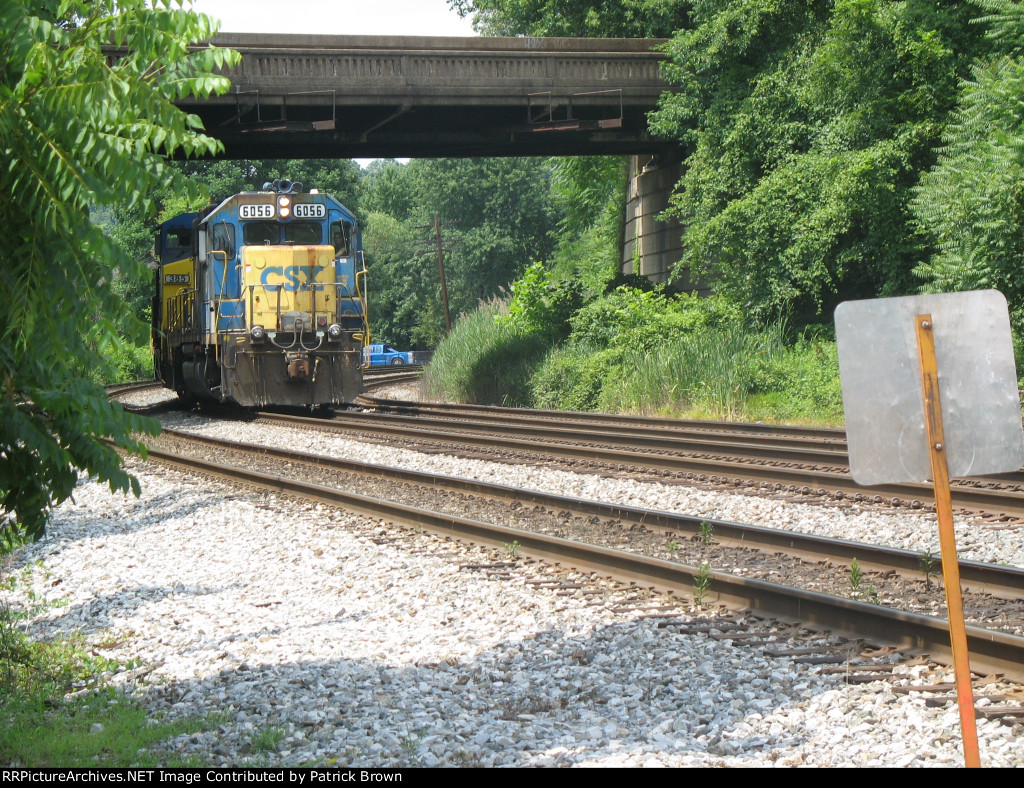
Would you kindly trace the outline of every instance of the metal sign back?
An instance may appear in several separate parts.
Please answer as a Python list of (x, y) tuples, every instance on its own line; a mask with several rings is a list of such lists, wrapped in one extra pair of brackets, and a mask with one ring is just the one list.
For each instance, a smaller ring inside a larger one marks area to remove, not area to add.
[(915, 322), (915, 315), (930, 313), (932, 317), (949, 476), (960, 477), (1015, 471), (1024, 464), (1024, 435), (1006, 298), (996, 290), (966, 292), (844, 302), (834, 311), (851, 472), (856, 482), (866, 485), (929, 480), (931, 474), (928, 444), (925, 430)]

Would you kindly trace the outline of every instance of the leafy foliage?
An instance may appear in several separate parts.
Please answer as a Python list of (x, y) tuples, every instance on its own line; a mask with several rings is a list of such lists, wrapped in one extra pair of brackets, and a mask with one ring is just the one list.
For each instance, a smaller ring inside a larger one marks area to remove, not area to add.
[(659, 349), (686, 335), (704, 329), (741, 321), (740, 312), (734, 304), (720, 297), (701, 298), (684, 294), (670, 294), (619, 286), (615, 291), (588, 303), (571, 318), (572, 333), (571, 340), (575, 345), (596, 349), (613, 348), (634, 349), (643, 352)]
[(551, 188), (555, 206), (562, 216), (558, 224), (557, 245), (550, 262), (553, 273), (561, 280), (571, 279), (579, 282), (585, 295), (592, 296), (600, 294), (621, 269), (621, 244), (624, 230), (627, 177), (626, 159), (622, 157), (566, 157), (553, 160)]
[(371, 287), (371, 326), (380, 340), (402, 346), (435, 347), (445, 333), (433, 216), (439, 214), (446, 279), (452, 317), (475, 310), (477, 304), (499, 295), (533, 261), (551, 256), (558, 216), (549, 187), (550, 164), (544, 159), (465, 159), (461, 160), (414, 160), (405, 165), (394, 162), (376, 162), (364, 178), (360, 199), (366, 218), (365, 240)]
[[(0, 286), (6, 297), (0, 327), (0, 510), (14, 515), (31, 537), (42, 535), (48, 508), (72, 494), (78, 468), (108, 481), (112, 489), (139, 491), (137, 482), (124, 471), (118, 452), (99, 441), (106, 435), (119, 447), (139, 452), (143, 448), (133, 433), (155, 431), (155, 423), (129, 415), (107, 401), (100, 385), (85, 379), (85, 371), (101, 367), (119, 341), (111, 317), (119, 303), (110, 284), (118, 275), (143, 275), (137, 264), (90, 222), (90, 208), (119, 204), (152, 208), (151, 194), (171, 186), (183, 194), (197, 194), (197, 187), (166, 162), (164, 154), (177, 151), (189, 156), (213, 152), (218, 144), (200, 132), (198, 121), (174, 107), (175, 98), (225, 91), (229, 83), (212, 72), (236, 60), (236, 53), (211, 47), (190, 49), (216, 32), (212, 20), (179, 8), (170, 0), (41, 0), (7, 0), (0, 5), (0, 45), (6, 54), (0, 69), (0, 148), (5, 152), (0, 172), (0, 223), (6, 241), (0, 249)], [(104, 48), (112, 43), (119, 53), (109, 58)]]
[(584, 2), (580, 0), (449, 0), (449, 5), (463, 16), (473, 15), (474, 27), (487, 35), (514, 36), (633, 37), (637, 38), (666, 37), (687, 24), (690, 0), (603, 0), (599, 2)]
[(523, 334), (529, 334), (551, 341), (565, 339), (569, 332), (569, 319), (582, 304), (582, 294), (580, 284), (570, 281), (557, 282), (541, 263), (534, 263), (511, 285), (512, 297), (508, 304), (508, 313), (498, 319)]
[[(937, 238), (938, 252), (916, 268), (916, 273), (926, 280), (926, 289), (939, 292), (997, 287), (1019, 311), (1024, 291), (1021, 275), (1024, 258), (1024, 64), (1020, 35), (1024, 28), (1024, 5), (1008, 0), (979, 0), (977, 4), (994, 13), (984, 18), (992, 24), (989, 35), (1001, 52), (972, 66), (971, 77), (963, 82), (959, 103), (946, 130), (937, 165), (923, 176), (912, 205), (920, 222)], [(1014, 322), (1021, 325), (1019, 313)]]
[(685, 172), (670, 209), (685, 225), (683, 265), (715, 282), (716, 289), (739, 301), (759, 320), (788, 313), (797, 324), (817, 321), (841, 299), (905, 293), (914, 289), (913, 267), (927, 251), (927, 240), (912, 219), (909, 203), (920, 173), (933, 162), (932, 151), (955, 96), (957, 80), (980, 47), (978, 33), (967, 24), (973, 9), (936, 0), (835, 0), (738, 0), (725, 4), (703, 0), (694, 4), (692, 29), (680, 32), (666, 48), (673, 61), (664, 72), (681, 90), (666, 97), (651, 122), (654, 132), (682, 140), (686, 153)]
[(530, 386), (534, 407), (575, 411), (596, 411), (600, 405), (602, 390), (614, 377), (624, 352), (619, 348), (596, 351), (576, 345), (569, 344), (553, 349), (531, 377)]

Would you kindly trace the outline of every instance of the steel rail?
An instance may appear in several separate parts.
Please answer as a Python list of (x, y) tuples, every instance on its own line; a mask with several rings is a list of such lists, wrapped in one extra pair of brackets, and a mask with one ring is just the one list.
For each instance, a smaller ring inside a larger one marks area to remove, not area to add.
[[(517, 541), (523, 555), (630, 583), (644, 585), (675, 594), (692, 595), (695, 575), (701, 570), (676, 563), (435, 512), (246, 469), (212, 463), (193, 457), (185, 457), (150, 449), (149, 458), (192, 472), (197, 472), (338, 507), (358, 514), (424, 528), (445, 537), (498, 547)], [(940, 663), (951, 659), (947, 621), (718, 572), (710, 572), (711, 590), (705, 600), (763, 615), (799, 621), (810, 628), (887, 643), (906, 650), (925, 653)], [(1024, 679), (1024, 638), (970, 626), (968, 631), (972, 668), (977, 672), (1003, 674), (1015, 680)]]
[[(507, 408), (491, 406), (445, 403), (400, 401), (363, 394), (357, 397), (357, 404), (371, 408), (377, 413), (413, 416), (435, 416), (475, 424), (481, 420), (492, 425), (529, 426), (535, 427), (550, 423), (556, 429), (582, 431), (593, 440), (601, 440), (604, 435), (614, 433), (628, 436), (649, 435), (671, 441), (670, 435), (692, 439), (709, 446), (714, 440), (724, 447), (733, 446), (737, 454), (743, 452), (745, 441), (756, 441), (758, 445), (785, 447), (820, 452), (817, 457), (812, 453), (787, 455), (781, 452), (766, 456), (798, 462), (829, 464), (849, 468), (847, 439), (844, 430), (835, 428), (741, 422), (730, 422), (633, 416), (615, 414)], [(1017, 471), (991, 475), (975, 480), (987, 484), (1002, 482), (1024, 486), (1024, 468)], [(626, 444), (643, 445), (641, 440), (626, 440)], [(760, 456), (754, 452), (745, 456)]]
[(103, 387), (109, 398), (115, 396), (122, 394), (154, 388), (162, 388), (163, 384), (160, 381), (154, 380), (148, 381), (140, 381), (117, 384), (109, 384)]
[(626, 425), (633, 428), (666, 430), (689, 429), (706, 432), (710, 430), (721, 432), (745, 433), (789, 437), (799, 437), (809, 440), (835, 441), (845, 446), (846, 438), (844, 430), (838, 428), (741, 422), (731, 422), (662, 417), (652, 417), (602, 413), (502, 407), (498, 406), (398, 400), (361, 395), (356, 402), (383, 412), (408, 413), (414, 415), (430, 413), (451, 415), (457, 418), (464, 418), (469, 414), (488, 419), (526, 419), (535, 423), (539, 420), (570, 421), (581, 423)]
[[(296, 450), (253, 444), (165, 429), (163, 435), (220, 449), (259, 454), (286, 462), (309, 464), (332, 471), (420, 485), (489, 499), (529, 503), (557, 511), (567, 511), (583, 517), (594, 517), (681, 534), (698, 535), (706, 525), (712, 526), (715, 542), (724, 546), (745, 547), (766, 552), (784, 551), (790, 555), (813, 561), (829, 560), (849, 561), (856, 559), (863, 568), (875, 571), (895, 571), (914, 576), (921, 574), (920, 553), (889, 547), (829, 538), (754, 525), (581, 499), (461, 477), (455, 477), (313, 454)], [(959, 560), (961, 579), (967, 588), (1016, 599), (1024, 593), (1024, 568)]]
[[(429, 422), (422, 417), (435, 417), (472, 424), (504, 425), (508, 428), (550, 426), (552, 435), (562, 431), (579, 431), (594, 440), (606, 439), (608, 435), (650, 436), (665, 440), (667, 447), (675, 437), (697, 440), (703, 445), (734, 446), (737, 453), (743, 452), (745, 442), (754, 441), (758, 445), (808, 450), (806, 454), (795, 453), (790, 457), (781, 452), (775, 452), (773, 459), (791, 459), (798, 462), (817, 462), (848, 467), (848, 448), (845, 431), (833, 428), (738, 422), (729, 422), (645, 417), (599, 413), (520, 409), (446, 403), (397, 401), (363, 394), (356, 398), (356, 404), (373, 409), (374, 413), (418, 417), (420, 422), (443, 425), (445, 421)], [(983, 477), (985, 482), (1002, 481), (1024, 485), (1024, 468), (1017, 471)], [(642, 440), (608, 441), (643, 446)], [(759, 456), (755, 452), (745, 456)]]
[[(893, 484), (864, 487), (858, 484), (845, 472), (750, 463), (736, 460), (708, 459), (683, 455), (649, 453), (591, 445), (548, 443), (506, 437), (455, 432), (438, 433), (433, 430), (393, 424), (383, 419), (319, 419), (262, 412), (258, 416), (267, 420), (345, 432), (359, 432), (399, 438), (511, 451), (526, 456), (545, 455), (565, 459), (607, 463), (626, 467), (637, 473), (653, 469), (692, 474), (700, 481), (741, 484), (746, 480), (779, 484), (809, 495), (826, 495), (834, 493), (869, 499), (930, 503), (934, 500), (932, 486), (920, 483)], [(1024, 492), (956, 484), (953, 490), (953, 503), (962, 509), (1024, 517)]]
[(374, 390), (397, 384), (412, 382), (419, 379), (420, 373), (414, 370), (399, 373), (393, 372), (389, 375), (374, 376), (368, 379), (364, 377), (364, 389), (369, 390)]
[(829, 442), (814, 438), (777, 434), (765, 435), (684, 427), (673, 428), (570, 420), (540, 420), (527, 416), (481, 417), (474, 413), (461, 414), (454, 410), (447, 416), (382, 409), (373, 414), (342, 412), (336, 414), (337, 420), (386, 419), (391, 423), (430, 427), (442, 430), (455, 427), (462, 430), (499, 434), (515, 433), (550, 440), (566, 440), (576, 442), (596, 442), (611, 446), (616, 445), (675, 451), (733, 453), (748, 457), (768, 458), (810, 464), (848, 465), (845, 440)]

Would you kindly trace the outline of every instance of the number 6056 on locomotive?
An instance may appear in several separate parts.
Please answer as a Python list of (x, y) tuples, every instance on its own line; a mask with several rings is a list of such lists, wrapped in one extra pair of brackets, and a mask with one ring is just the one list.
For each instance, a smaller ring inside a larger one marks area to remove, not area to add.
[(368, 338), (365, 297), (365, 272), (359, 228), (354, 215), (331, 196), (301, 189), (301, 184), (283, 180), (265, 184), (262, 191), (240, 193), (202, 211), (177, 216), (161, 224), (155, 244), (159, 263), (153, 307), (153, 342), (156, 377), (183, 397), (231, 402), (242, 406), (319, 406), (350, 402), (361, 392), (361, 351)]

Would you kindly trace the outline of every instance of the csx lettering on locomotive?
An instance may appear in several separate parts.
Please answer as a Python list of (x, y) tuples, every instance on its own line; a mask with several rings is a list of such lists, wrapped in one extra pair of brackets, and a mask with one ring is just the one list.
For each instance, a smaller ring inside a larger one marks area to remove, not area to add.
[(260, 275), (259, 280), (264, 286), (277, 286), (289, 291), (308, 290), (311, 282), (321, 282), (320, 272), (327, 270), (327, 266), (316, 266), (306, 267), (294, 265), (292, 266), (273, 266), (264, 268)]

